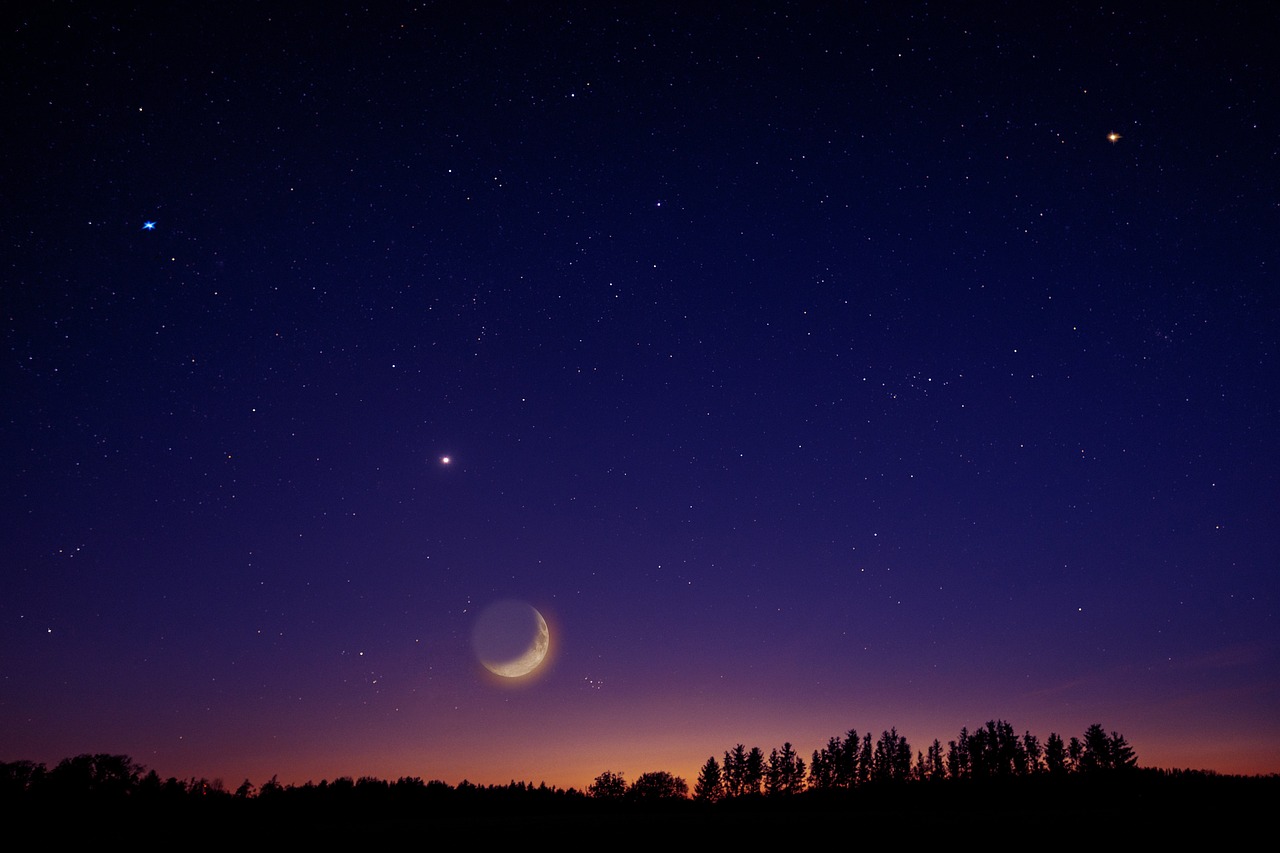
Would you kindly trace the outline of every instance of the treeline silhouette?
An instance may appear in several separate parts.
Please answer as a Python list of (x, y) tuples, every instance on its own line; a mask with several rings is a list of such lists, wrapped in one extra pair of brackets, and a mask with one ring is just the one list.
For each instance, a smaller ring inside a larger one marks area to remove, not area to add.
[(512, 780), (508, 785), (449, 784), (409, 776), (390, 781), (365, 776), (283, 785), (275, 776), (257, 785), (246, 779), (232, 790), (219, 779), (162, 777), (124, 755), (86, 754), (65, 759), (52, 768), (30, 761), (0, 762), (0, 801), (6, 813), (25, 817), (32, 827), (79, 814), (99, 829), (143, 825), (234, 836), (247, 832), (323, 838), (391, 836), (426, 821), (437, 827), (485, 826), (489, 832), (518, 832), (530, 822), (563, 821), (605, 829), (634, 828), (637, 819), (672, 829), (754, 826), (759, 831), (771, 817), (841, 813), (848, 816), (895, 815), (940, 828), (955, 820), (999, 816), (1008, 827), (1051, 819), (1078, 820), (1084, 814), (1109, 827), (1175, 820), (1185, 826), (1190, 817), (1234, 815), (1234, 824), (1247, 825), (1251, 814), (1265, 814), (1280, 792), (1280, 777), (1223, 776), (1210, 771), (1142, 769), (1125, 737), (1093, 724), (1079, 737), (1020, 735), (1004, 720), (993, 720), (971, 732), (966, 728), (944, 746), (937, 740), (915, 752), (894, 727), (876, 737), (852, 729), (813, 751), (807, 763), (788, 742), (768, 752), (739, 743), (704, 763), (691, 791), (687, 781), (662, 769), (643, 773), (630, 783), (619, 773), (604, 771), (583, 791)]
[(1021, 777), (1044, 773), (1059, 776), (1071, 773), (1121, 772), (1137, 768), (1136, 752), (1118, 732), (1107, 733), (1099, 723), (1089, 727), (1082, 738), (1072, 737), (1066, 742), (1056, 733), (1051, 733), (1043, 745), (1029, 730), (1019, 737), (1010, 723), (997, 719), (971, 733), (966, 728), (944, 748), (937, 739), (926, 750), (913, 753), (908, 741), (893, 728), (883, 732), (877, 740), (852, 728), (842, 737), (832, 737), (824, 747), (813, 752), (808, 767), (789, 742), (765, 756), (758, 746), (748, 750), (740, 743), (725, 753), (722, 764), (712, 755), (701, 770), (694, 789), (694, 799), (714, 802), (725, 798), (764, 793), (770, 796), (795, 794), (807, 790), (845, 790), (873, 784)]

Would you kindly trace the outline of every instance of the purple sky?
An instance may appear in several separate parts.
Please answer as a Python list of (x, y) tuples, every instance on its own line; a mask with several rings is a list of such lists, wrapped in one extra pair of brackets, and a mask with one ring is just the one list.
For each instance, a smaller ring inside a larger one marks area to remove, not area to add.
[[(346, 774), (583, 786), (602, 770), (684, 774), (737, 743), (811, 751), (836, 734), (898, 727), (916, 750), (997, 717), (1037, 734), (1079, 735), (1094, 721), (1126, 735), (1143, 764), (1251, 772), (1280, 771), (1280, 659), (1277, 654), (1277, 269), (1275, 10), (1154, 4), (944, 7), (875, 2), (837, 13), (818, 4), (731, 5), (714, 15), (683, 7), (384, 5), (377, 11), (324, 12), (309, 6), (123, 9), (42, 4), (7, 12), (3, 38), (3, 327), (0, 648), (0, 760), (54, 761), (82, 752), (122, 752), (166, 775), (300, 782)], [(529, 681), (499, 686), (476, 661), (469, 638), (484, 606), (511, 597), (536, 605), (551, 627), (551, 656)]]

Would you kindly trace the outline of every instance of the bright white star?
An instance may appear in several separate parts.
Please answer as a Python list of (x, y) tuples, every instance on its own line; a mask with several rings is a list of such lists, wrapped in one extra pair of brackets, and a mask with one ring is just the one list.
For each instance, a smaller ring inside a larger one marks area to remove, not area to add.
[(143, 227), (142, 225), (142, 230), (146, 230), (151, 231), (155, 230), (156, 226), (156, 221), (145, 221)]

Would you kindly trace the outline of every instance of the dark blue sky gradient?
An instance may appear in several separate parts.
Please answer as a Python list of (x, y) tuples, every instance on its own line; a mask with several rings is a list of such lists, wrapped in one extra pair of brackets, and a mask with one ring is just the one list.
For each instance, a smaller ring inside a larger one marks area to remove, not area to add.
[[(1079, 734), (1093, 721), (1126, 734), (1143, 763), (1257, 773), (1280, 769), (1280, 659), (1277, 655), (1277, 142), (1273, 12), (1262, 5), (1176, 9), (1165, 4), (932, 6), (769, 4), (770, 8), (423, 6), (398, 3), (340, 13), (310, 7), (39, 5), (4, 13), (3, 332), (4, 557), (0, 558), (0, 759), (56, 760), (80, 752), (125, 752), (163, 774), (292, 780), (362, 774), (583, 785), (602, 769), (685, 774), (739, 741), (769, 749), (789, 739), (805, 757), (834, 734), (896, 727), (919, 749), (997, 716), (1037, 733)], [(483, 606), (513, 596), (535, 604), (551, 624), (553, 656), (529, 685), (504, 690), (482, 676), (468, 637)]]

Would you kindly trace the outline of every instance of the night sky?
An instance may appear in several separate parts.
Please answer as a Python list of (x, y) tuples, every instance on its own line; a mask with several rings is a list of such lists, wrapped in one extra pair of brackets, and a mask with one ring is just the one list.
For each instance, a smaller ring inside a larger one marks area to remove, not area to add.
[[(1271, 4), (725, 4), (715, 13), (700, 5), (384, 4), (338, 13), (314, 5), (54, 3), (7, 6), (0, 46), (3, 373), (0, 377), (0, 760), (56, 761), (83, 752), (125, 753), (163, 775), (298, 783), (345, 775), (585, 786), (600, 771), (669, 770), (693, 782), (699, 764), (740, 742), (768, 750), (790, 740), (804, 758), (834, 735), (897, 728), (917, 750), (998, 717), (1039, 735), (1079, 735), (1094, 721), (1124, 734), (1145, 766), (1280, 771), (1280, 455), (1277, 448), (1280, 233), (1277, 14)], [(476, 660), (471, 632), (485, 606), (511, 598), (535, 605), (549, 624), (551, 655), (532, 676), (498, 683)]]

